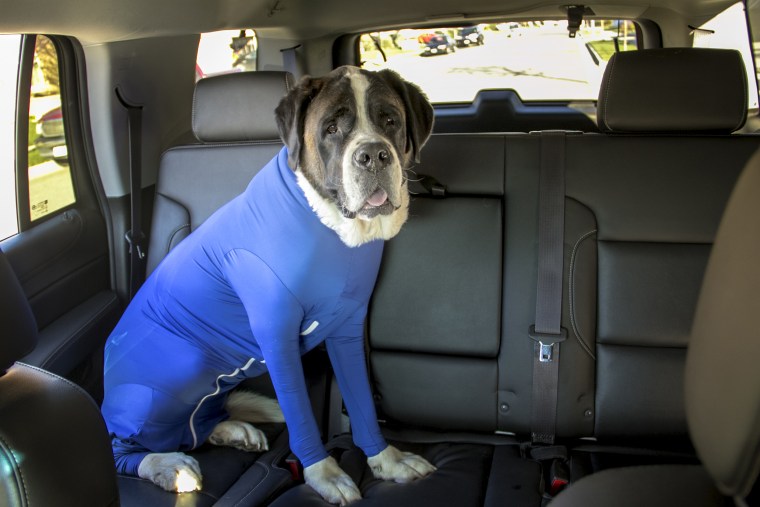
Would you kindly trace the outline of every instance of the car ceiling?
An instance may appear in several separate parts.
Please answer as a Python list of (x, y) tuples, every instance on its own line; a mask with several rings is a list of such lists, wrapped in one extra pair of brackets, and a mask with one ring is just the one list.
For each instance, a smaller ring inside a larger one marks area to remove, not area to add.
[[(94, 43), (252, 27), (265, 31), (269, 37), (302, 40), (357, 31), (408, 26), (476, 23), (483, 20), (551, 19), (564, 17), (565, 11), (559, 3), (530, 0), (415, 0), (250, 0), (24, 0), (0, 0), (0, 33), (44, 33), (72, 35), (83, 41)], [(604, 0), (604, 4), (589, 4), (597, 17), (626, 19), (656, 17), (670, 14), (696, 26), (733, 4), (737, 0)]]

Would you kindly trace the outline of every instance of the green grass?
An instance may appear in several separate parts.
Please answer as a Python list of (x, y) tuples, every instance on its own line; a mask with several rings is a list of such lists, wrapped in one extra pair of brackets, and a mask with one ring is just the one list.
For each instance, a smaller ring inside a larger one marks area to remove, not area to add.
[(598, 41), (594, 41), (588, 42), (588, 45), (592, 47), (603, 60), (608, 61), (615, 52), (615, 46), (613, 40), (602, 40)]
[[(45, 159), (42, 158), (36, 149), (30, 149), (28, 152), (28, 166), (33, 166), (45, 162)], [(28, 142), (29, 146), (32, 146), (34, 141), (37, 137), (36, 128), (37, 123), (31, 118), (29, 119), (28, 138)]]

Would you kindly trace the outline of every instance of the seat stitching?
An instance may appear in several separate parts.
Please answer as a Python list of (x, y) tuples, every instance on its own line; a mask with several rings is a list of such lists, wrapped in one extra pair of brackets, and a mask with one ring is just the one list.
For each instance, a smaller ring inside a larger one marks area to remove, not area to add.
[(169, 238), (166, 245), (165, 252), (168, 253), (171, 249), (173, 242), (175, 236), (182, 230), (186, 228), (190, 229), (190, 223), (186, 223), (177, 227), (169, 234)]
[[(234, 506), (242, 505), (240, 503), (252, 494), (255, 490), (261, 486), (272, 472), (273, 468), (271, 465), (262, 463), (262, 458), (266, 455), (273, 454), (276, 459), (283, 459), (286, 453), (283, 453), (281, 448), (276, 450), (271, 450), (260, 457), (258, 459), (252, 466), (260, 466), (264, 468), (266, 472), (266, 474), (262, 480), (261, 480), (251, 489), (242, 497), (235, 502)], [(288, 448), (285, 449), (288, 451)]]
[(21, 464), (12, 448), (4, 438), (0, 435), (0, 441), (3, 445), (8, 451), (13, 460), (15, 467), (14, 467), (18, 472), (18, 476), (21, 482), (21, 486), (25, 500), (24, 505), (29, 505), (29, 499), (22, 469)]
[(591, 347), (584, 338), (581, 332), (575, 317), (575, 292), (574, 273), (576, 257), (577, 252), (580, 245), (584, 240), (590, 237), (597, 232), (597, 229), (593, 229), (579, 237), (573, 247), (571, 255), (569, 270), (569, 296), (570, 316), (571, 326), (578, 339), (578, 341), (582, 347), (589, 355), (592, 359), (597, 360)]
[[(79, 393), (85, 393), (83, 389), (80, 386), (66, 378), (44, 369), (37, 366), (19, 361), (17, 363), (34, 370), (38, 372), (55, 380), (61, 381), (70, 388)], [(88, 397), (94, 405), (94, 400), (88, 396)]]
[(235, 506), (240, 505), (243, 500), (244, 500), (258, 488), (263, 484), (266, 479), (270, 474), (271, 468), (261, 463), (260, 458), (252, 465), (254, 466), (258, 465), (264, 468), (266, 473), (264, 477), (252, 488), (242, 497), (234, 504)]
[(608, 130), (612, 130), (612, 129), (607, 122), (607, 117), (609, 117), (609, 105), (608, 107), (610, 92), (611, 85), (613, 81), (613, 73), (615, 65), (617, 58), (612, 57), (608, 65), (609, 67), (609, 78), (607, 81), (607, 86), (605, 86), (603, 90), (604, 94), (604, 114), (601, 119), (603, 124)]

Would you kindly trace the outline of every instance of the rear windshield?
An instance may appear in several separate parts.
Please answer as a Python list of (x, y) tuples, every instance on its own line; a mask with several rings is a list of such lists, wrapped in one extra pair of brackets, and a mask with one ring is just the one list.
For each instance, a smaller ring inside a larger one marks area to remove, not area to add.
[(481, 89), (513, 89), (525, 101), (575, 101), (596, 100), (602, 75), (608, 59), (616, 51), (636, 50), (638, 46), (635, 22), (616, 20), (585, 20), (574, 38), (569, 37), (566, 21), (509, 22), (471, 26), (395, 30), (362, 34), (360, 41), (361, 65), (370, 71), (389, 67), (423, 88), (433, 103), (471, 102)]

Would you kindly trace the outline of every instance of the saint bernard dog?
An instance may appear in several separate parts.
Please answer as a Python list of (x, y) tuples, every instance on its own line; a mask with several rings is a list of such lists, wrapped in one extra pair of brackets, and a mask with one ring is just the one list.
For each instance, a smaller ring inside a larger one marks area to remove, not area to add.
[[(345, 65), (322, 77), (304, 77), (283, 98), (274, 112), (284, 147), (253, 179), (243, 193), (221, 208), (166, 256), (134, 298), (106, 343), (103, 414), (111, 436), (117, 471), (144, 478), (171, 492), (193, 491), (202, 487), (200, 464), (185, 452), (206, 443), (252, 451), (267, 451), (267, 437), (251, 423), (285, 421), (289, 430), (291, 448), (303, 464), (305, 481), (328, 502), (343, 505), (362, 498), (358, 487), (325, 450), (311, 407), (301, 364), (301, 355), (324, 342), (350, 417), (354, 442), (367, 456), (374, 477), (403, 483), (423, 478), (437, 469), (423, 458), (388, 445), (380, 432), (368, 379), (364, 349), (364, 321), (381, 260), (384, 241), (396, 235), (408, 217), (409, 196), (404, 172), (416, 162), (433, 126), (433, 109), (420, 89), (389, 70), (373, 72)], [(269, 372), (278, 401), (237, 388), (243, 380)]]

